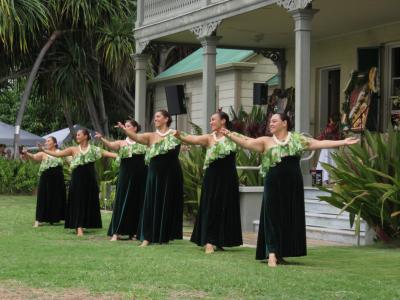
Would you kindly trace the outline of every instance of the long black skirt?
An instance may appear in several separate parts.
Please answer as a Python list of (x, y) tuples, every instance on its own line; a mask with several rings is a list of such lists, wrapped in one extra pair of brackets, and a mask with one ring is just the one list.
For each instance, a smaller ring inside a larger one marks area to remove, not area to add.
[(66, 195), (66, 189), (64, 180), (63, 169), (60, 165), (57, 167), (49, 168), (42, 173), (40, 177), (37, 195), (36, 217), (36, 221), (41, 222), (55, 223), (59, 222), (64, 219), (65, 215)]
[(306, 242), (305, 213), (304, 202), (304, 191), (303, 180), (300, 165), (300, 157), (293, 156), (284, 157), (280, 163), (270, 169), (265, 179), (262, 206), (261, 211), (256, 254), (256, 259), (262, 260), (267, 258), (270, 253), (274, 253), (279, 257), (295, 257), (307, 255)]
[(147, 176), (145, 197), (139, 227), (139, 237), (141, 241), (146, 240), (152, 243), (166, 243), (171, 240), (178, 239), (182, 239), (183, 211), (183, 178), (181, 166), (178, 158), (180, 146), (164, 154), (152, 158), (148, 168), (148, 176)]
[(239, 186), (235, 160), (235, 153), (231, 153), (230, 155), (212, 162), (206, 170), (202, 186), (202, 190), (199, 210), (191, 238), (191, 241), (202, 247), (208, 243), (221, 247), (230, 247), (242, 245), (242, 236), (240, 212), (239, 191)]
[(73, 170), (69, 189), (65, 223), (65, 228), (75, 229), (80, 227), (83, 228), (102, 228), (102, 224), (100, 211), (99, 194), (99, 190), (96, 178), (96, 174), (93, 162), (87, 164), (78, 166)]
[(147, 168), (144, 162), (144, 155), (134, 155), (130, 158), (121, 159), (121, 162), (118, 179), (112, 218), (108, 231), (108, 235), (111, 236), (115, 234), (132, 236), (137, 234), (139, 219), (144, 199), (147, 172)]

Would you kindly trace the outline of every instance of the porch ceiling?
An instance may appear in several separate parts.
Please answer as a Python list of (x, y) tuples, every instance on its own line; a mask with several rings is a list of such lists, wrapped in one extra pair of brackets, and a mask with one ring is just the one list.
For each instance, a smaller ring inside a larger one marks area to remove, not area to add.
[[(316, 41), (342, 35), (353, 32), (364, 30), (385, 24), (396, 22), (400, 22), (400, 0), (313, 0), (313, 8), (319, 10), (313, 20), (312, 40)], [(286, 10), (275, 5), (271, 5), (243, 14), (239, 15), (223, 20), (217, 31), (217, 35), (222, 37), (218, 45), (229, 47), (258, 48), (283, 48), (292, 47), (294, 43), (293, 20)], [(199, 44), (194, 34), (188, 31), (185, 31), (160, 38), (156, 41), (183, 44)]]

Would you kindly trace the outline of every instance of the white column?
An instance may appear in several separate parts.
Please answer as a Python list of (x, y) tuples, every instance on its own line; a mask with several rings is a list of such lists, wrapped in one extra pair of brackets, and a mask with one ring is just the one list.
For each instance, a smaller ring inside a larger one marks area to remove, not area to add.
[[(309, 9), (296, 9), (290, 11), (294, 20), (295, 30), (295, 131), (305, 133), (310, 133), (310, 100), (311, 94), (310, 90), (311, 80), (311, 37), (312, 19), (317, 10)], [(302, 169), (303, 178), (305, 186), (311, 186), (311, 176), (309, 172), (311, 166), (310, 161), (303, 161), (301, 165)]]
[(311, 43), (311, 37), (312, 19), (317, 10), (311, 9), (297, 9), (290, 11), (294, 20), (295, 30), (294, 28), (295, 34), (295, 130), (299, 132), (309, 133), (310, 127), (310, 87), (311, 75), (310, 71)]
[(138, 0), (136, 9), (137, 17), (135, 25), (136, 28), (141, 26), (143, 24), (144, 18), (144, 0)]
[(203, 106), (203, 121), (202, 128), (204, 132), (210, 132), (209, 118), (216, 110), (216, 53), (217, 55), (216, 48), (219, 37), (212, 36), (201, 37), (200, 41), (203, 48), (203, 67), (202, 88)]
[(144, 129), (145, 123), (146, 99), (146, 72), (148, 59), (148, 55), (144, 54), (135, 54), (134, 58), (135, 60), (135, 119)]

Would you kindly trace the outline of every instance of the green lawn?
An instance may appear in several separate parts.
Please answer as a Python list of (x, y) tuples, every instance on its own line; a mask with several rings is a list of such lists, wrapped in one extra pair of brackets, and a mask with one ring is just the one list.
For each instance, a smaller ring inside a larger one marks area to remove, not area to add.
[(272, 269), (254, 259), (256, 249), (238, 248), (205, 256), (202, 250), (187, 241), (176, 241), (168, 245), (139, 248), (137, 242), (123, 241), (111, 244), (105, 234), (111, 214), (103, 215), (104, 230), (93, 230), (82, 238), (77, 238), (70, 230), (64, 230), (62, 226), (45, 226), (38, 228), (32, 228), (35, 205), (34, 197), (0, 196), (0, 292), (9, 290), (21, 293), (26, 292), (23, 298), (29, 298), (41, 293), (61, 296), (78, 294), (109, 299), (177, 299), (258, 299), (400, 299), (400, 249), (386, 249), (380, 246), (372, 247), (318, 247), (309, 249), (309, 254), (306, 258), (289, 259), (292, 264)]

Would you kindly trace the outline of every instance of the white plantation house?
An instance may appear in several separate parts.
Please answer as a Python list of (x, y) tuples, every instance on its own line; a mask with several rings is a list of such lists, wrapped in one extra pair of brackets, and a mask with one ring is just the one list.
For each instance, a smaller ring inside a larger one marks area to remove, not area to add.
[[(260, 82), (268, 81), (268, 75), (278, 75), (280, 87), (295, 87), (295, 130), (316, 135), (326, 124), (329, 116), (338, 113), (346, 97), (343, 91), (347, 89), (351, 71), (358, 70), (359, 76), (371, 76), (371, 70), (375, 68), (376, 97), (371, 100), (370, 115), (374, 115), (375, 128), (385, 130), (391, 121), (400, 123), (400, 109), (394, 103), (400, 99), (400, 1), (396, 0), (206, 0), (138, 0), (135, 35), (136, 43), (135, 119), (144, 124), (146, 92), (147, 47), (168, 44), (201, 45), (202, 67), (188, 77), (155, 78), (150, 84), (157, 84), (156, 101), (158, 107), (163, 107), (162, 86), (169, 80), (185, 84), (185, 93), (189, 94), (191, 108), (189, 113), (203, 128), (207, 130), (209, 116), (219, 106), (242, 103), (247, 106), (246, 92), (240, 89), (224, 94), (223, 81), (239, 82), (237, 75), (259, 68), (245, 65), (250, 63), (263, 64), (261, 57), (265, 57), (269, 70)], [(307, 232), (310, 236), (346, 240), (348, 236), (348, 216), (336, 216), (336, 211), (315, 200), (316, 191), (306, 188)], [(235, 49), (257, 53), (255, 57), (233, 62), (227, 69), (217, 63), (217, 49)], [(349, 92), (356, 104), (361, 96), (358, 90)], [(243, 64), (240, 68), (235, 63)], [(361, 112), (361, 123), (364, 116)]]

